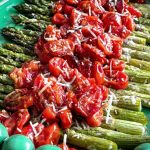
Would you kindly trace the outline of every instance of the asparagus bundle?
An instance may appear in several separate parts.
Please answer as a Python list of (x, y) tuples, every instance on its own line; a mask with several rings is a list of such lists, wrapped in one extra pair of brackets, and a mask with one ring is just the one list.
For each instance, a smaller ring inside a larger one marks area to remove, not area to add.
[(0, 92), (0, 99), (3, 100), (6, 96), (6, 94)]
[(68, 129), (67, 131), (67, 135), (68, 143), (72, 144), (73, 145), (77, 146), (81, 148), (84, 148), (90, 150), (116, 150), (118, 149), (116, 143), (113, 142), (109, 140), (107, 140), (103, 138), (99, 138), (94, 136), (90, 136), (90, 133), (89, 135), (78, 133), (73, 130)]
[(116, 143), (117, 143), (118, 146), (122, 148), (128, 149), (132, 149), (138, 145), (142, 143), (149, 143), (150, 141), (150, 136), (146, 136), (134, 135), (126, 134), (121, 132), (105, 129), (104, 129), (100, 127), (96, 127), (98, 128), (83, 129), (85, 130), (81, 129), (77, 129), (76, 132), (80, 132), (79, 133), (93, 136), (101, 138), (103, 137), (104, 138), (112, 141)]
[(0, 63), (0, 72), (3, 73), (8, 73), (13, 70), (14, 66), (10, 65), (8, 65)]
[(145, 25), (140, 24), (136, 24), (135, 26), (135, 30), (138, 31), (145, 32), (143, 33), (149, 34), (150, 32), (150, 27)]
[(102, 128), (104, 128), (120, 132), (133, 135), (142, 135), (146, 134), (146, 127), (144, 126), (140, 123), (130, 121), (117, 119), (113, 118), (111, 118), (111, 122), (109, 123), (105, 123), (104, 121), (101, 125)]
[(135, 43), (145, 45), (146, 43), (146, 39), (141, 37), (134, 36), (130, 36), (125, 40), (129, 41), (133, 41)]
[(13, 83), (13, 82), (9, 77), (7, 74), (0, 74), (0, 83), (8, 85), (12, 85)]

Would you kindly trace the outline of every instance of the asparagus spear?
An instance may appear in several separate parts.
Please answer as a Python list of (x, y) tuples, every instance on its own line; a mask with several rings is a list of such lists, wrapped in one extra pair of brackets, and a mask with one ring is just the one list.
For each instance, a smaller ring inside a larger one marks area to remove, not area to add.
[(14, 59), (8, 58), (6, 58), (2, 56), (0, 56), (0, 61), (4, 64), (12, 65), (16, 67), (20, 67), (21, 65), (21, 63), (13, 60)]
[(147, 43), (150, 43), (150, 35), (149, 34), (138, 31), (134, 31), (132, 34), (132, 35), (144, 38), (146, 39)]
[(41, 20), (48, 22), (51, 22), (51, 20), (49, 16), (38, 14), (32, 13), (28, 13), (30, 14), (23, 14), (30, 19), (34, 19)]
[(14, 51), (12, 52), (22, 53), (33, 56), (35, 55), (34, 52), (34, 50), (33, 49), (29, 49), (15, 44), (9, 43), (5, 43), (1, 45), (3, 46), (2, 47), (9, 50)]
[(132, 66), (128, 66), (126, 65), (125, 73), (126, 72), (128, 74), (130, 82), (131, 81), (141, 83), (150, 83), (150, 72), (148, 71), (142, 70), (136, 67)]
[[(137, 18), (139, 19), (135, 20), (136, 23), (144, 25), (150, 25), (150, 19), (144, 18), (140, 17), (142, 18)], [(149, 15), (150, 15), (150, 14), (149, 13)]]
[(123, 120), (112, 118), (111, 121), (112, 122), (108, 124), (108, 123), (103, 122), (101, 125), (102, 128), (110, 129), (116, 131), (128, 134), (135, 135), (142, 135), (146, 134), (146, 130), (145, 126), (144, 126), (140, 123), (129, 121)]
[(51, 1), (39, 0), (25, 0), (26, 3), (33, 4), (38, 6), (39, 5), (43, 5), (48, 7), (49, 6)]
[(51, 12), (51, 10), (46, 7), (42, 8), (41, 8), (38, 6), (30, 4), (30, 5), (26, 3), (22, 4), (20, 4), (13, 7), (17, 10), (17, 11), (23, 14), (26, 13), (36, 13), (44, 15), (49, 15)]
[(129, 48), (135, 50), (141, 51), (144, 52), (148, 52), (149, 54), (150, 50), (150, 47), (145, 45), (137, 44), (132, 41), (126, 40), (124, 43), (124, 47)]
[(121, 58), (123, 60), (127, 63), (126, 64), (134, 66), (140, 68), (140, 69), (150, 71), (150, 62), (137, 59), (126, 57), (128, 56), (122, 55)]
[(136, 92), (135, 91), (125, 90), (120, 90), (116, 91), (112, 91), (117, 95), (115, 96), (126, 95), (135, 96), (140, 98), (142, 103), (142, 106), (150, 108), (150, 95)]
[[(133, 111), (117, 107), (113, 106), (112, 106), (110, 111), (110, 115), (115, 118), (118, 119), (120, 119), (130, 121), (141, 123), (144, 125), (148, 124), (147, 123), (147, 117), (143, 114), (145, 113), (141, 112)], [(106, 111), (105, 114), (107, 113)]]
[(106, 129), (100, 128), (102, 127), (99, 127), (95, 128), (90, 128), (89, 130), (87, 129), (79, 129), (75, 131), (80, 133), (93, 136), (101, 138), (102, 137), (106, 139), (110, 140), (116, 143), (117, 143), (118, 146), (122, 148), (129, 149), (133, 149), (138, 145), (142, 143), (149, 143), (150, 141), (150, 136), (146, 136), (134, 135), (127, 134), (116, 131)]
[(42, 8), (46, 6), (42, 5), (42, 3), (38, 0), (25, 0), (25, 3), (32, 4)]
[(113, 101), (112, 105), (115, 106), (122, 108), (123, 108), (136, 111), (141, 111), (141, 99), (134, 96), (117, 96), (117, 100), (113, 100)]
[(150, 54), (146, 52), (143, 52), (134, 50), (127, 48), (123, 48), (122, 51), (123, 49), (123, 54), (127, 56), (127, 58), (131, 58), (130, 57), (137, 59), (148, 61), (150, 60)]
[(9, 85), (4, 85), (0, 83), (0, 92), (8, 94), (9, 93), (13, 91), (14, 89), (14, 87)]
[(150, 27), (145, 25), (140, 24), (136, 24), (135, 26), (135, 30), (138, 31), (145, 32), (143, 33), (149, 34), (150, 32)]
[(7, 74), (0, 74), (0, 83), (5, 84), (12, 85), (13, 83), (13, 82)]
[(144, 84), (133, 82), (129, 82), (128, 86), (126, 90), (131, 90), (136, 92), (150, 95), (150, 84)]
[(146, 39), (144, 38), (139, 37), (135, 36), (129, 36), (127, 39), (127, 41), (132, 41), (137, 44), (140, 44), (145, 45), (146, 43)]
[(3, 100), (6, 96), (6, 94), (0, 92), (0, 99)]
[(67, 132), (67, 140), (68, 138), (67, 142), (70, 144), (74, 145), (78, 147), (83, 148), (90, 150), (116, 150), (118, 149), (116, 143), (112, 142), (112, 141), (101, 138), (98, 138), (94, 136), (87, 135), (79, 133), (78, 133), (73, 130), (68, 129)]
[(8, 65), (0, 63), (0, 72), (3, 73), (8, 73), (13, 70), (14, 66), (10, 65)]
[(2, 34), (7, 38), (11, 40), (17, 44), (21, 45), (30, 49), (31, 47), (32, 49), (37, 40), (37, 38), (31, 37), (24, 35), (15, 33), (7, 30), (7, 28), (3, 28), (2, 30)]
[(0, 48), (0, 55), (3, 56), (8, 56), (17, 60), (24, 61), (22, 62), (27, 61), (32, 59), (32, 57), (24, 54), (12, 52), (12, 51), (2, 48)]

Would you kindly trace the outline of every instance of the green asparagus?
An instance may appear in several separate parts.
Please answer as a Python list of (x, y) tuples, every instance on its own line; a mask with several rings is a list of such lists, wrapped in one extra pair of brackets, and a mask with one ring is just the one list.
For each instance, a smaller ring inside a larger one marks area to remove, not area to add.
[[(144, 125), (148, 124), (147, 123), (147, 117), (143, 114), (145, 113), (141, 112), (133, 111), (121, 108), (114, 106), (112, 106), (110, 111), (110, 115), (115, 118), (118, 119), (120, 119), (130, 121), (141, 123)], [(107, 111), (104, 113), (107, 114)]]
[(112, 91), (117, 95), (115, 96), (119, 95), (117, 96), (123, 95), (121, 96), (126, 95), (135, 96), (140, 98), (142, 103), (142, 106), (150, 108), (150, 95), (136, 92), (135, 91), (127, 90), (120, 90), (116, 91)]
[(126, 40), (124, 43), (124, 47), (129, 48), (131, 49), (140, 51), (150, 53), (150, 47), (145, 45), (137, 44), (132, 41)]
[(0, 74), (0, 83), (8, 85), (6, 84), (11, 85), (13, 84), (13, 82), (7, 74)]
[[(150, 19), (139, 17), (141, 18), (138, 18), (135, 22), (139, 24), (146, 25), (150, 25)], [(149, 13), (149, 15), (150, 15), (150, 14)]]
[(9, 93), (13, 91), (14, 89), (14, 87), (9, 85), (4, 85), (0, 83), (0, 92), (8, 94)]
[(79, 133), (78, 133), (73, 130), (68, 129), (67, 132), (67, 139), (68, 139), (67, 141), (68, 143), (73, 145), (76, 146), (81, 147), (79, 148), (84, 148), (88, 150), (116, 150), (118, 149), (116, 143), (112, 142), (112, 141), (101, 138), (96, 138), (98, 137), (83, 134)]
[(31, 56), (35, 56), (34, 51), (33, 49), (29, 49), (15, 44), (9, 43), (6, 43), (2, 44), (2, 47), (6, 49), (10, 50), (14, 52), (26, 54)]
[(39, 7), (35, 5), (24, 3), (25, 4), (21, 4), (14, 6), (14, 7), (17, 11), (23, 14), (26, 13), (36, 13), (44, 15), (49, 15), (51, 12), (51, 10), (46, 7), (42, 8)]
[(93, 136), (101, 138), (103, 137), (104, 138), (112, 141), (116, 143), (117, 143), (118, 147), (127, 149), (130, 150), (128, 149), (133, 149), (138, 145), (142, 143), (149, 143), (150, 141), (150, 136), (146, 136), (134, 135), (126, 134), (121, 132), (105, 129), (104, 129), (100, 127), (96, 127), (98, 128), (83, 129), (85, 130), (81, 129), (76, 130), (76, 132), (80, 132), (79, 133)]
[(141, 83), (150, 83), (150, 71), (142, 70), (136, 67), (132, 66), (130, 66), (126, 65), (125, 73), (126, 72), (128, 74), (130, 82), (131, 81)]
[(138, 31), (143, 32), (147, 34), (149, 34), (150, 32), (150, 27), (145, 25), (140, 24), (136, 24), (135, 26), (135, 30)]
[(133, 82), (129, 82), (128, 86), (126, 90), (131, 90), (136, 92), (150, 95), (150, 84), (144, 84)]
[(0, 99), (3, 100), (6, 96), (6, 94), (0, 92)]
[(144, 38), (146, 39), (147, 43), (150, 43), (150, 34), (145, 33), (138, 31), (134, 31), (132, 34), (132, 35)]
[(146, 39), (144, 38), (139, 37), (135, 36), (129, 36), (127, 39), (128, 41), (132, 41), (136, 43), (136, 44), (140, 44), (145, 45), (146, 43)]
[(3, 57), (4, 56), (0, 56), (0, 63), (1, 61), (3, 65), (4, 64), (12, 65), (16, 67), (20, 67), (21, 65), (21, 63), (13, 60), (14, 59)]
[(122, 55), (121, 58), (123, 60), (127, 63), (126, 64), (134, 66), (140, 68), (141, 70), (145, 70), (150, 71), (150, 62), (137, 59), (126, 57), (128, 56)]
[(110, 129), (116, 131), (128, 134), (135, 135), (145, 135), (146, 133), (146, 127), (144, 126), (140, 123), (129, 121), (123, 120), (112, 118), (111, 117), (111, 121), (112, 122), (108, 123), (103, 122), (101, 125), (102, 128)]
[(24, 61), (32, 60), (31, 59), (33, 58), (31, 56), (19, 53), (16, 53), (6, 49), (2, 48), (0, 48), (0, 55), (2, 56), (6, 56), (7, 57), (8, 56), (17, 60), (25, 62)]
[(112, 105), (115, 106), (122, 108), (123, 108), (136, 111), (141, 111), (141, 99), (134, 96), (117, 96), (116, 98), (118, 99), (114, 100), (113, 101)]
[(150, 59), (150, 53), (138, 51), (127, 48), (123, 48), (122, 51), (123, 49), (123, 54), (126, 55), (127, 59), (129, 58), (133, 58), (142, 60), (149, 61)]
[(10, 65), (2, 64), (0, 62), (0, 72), (3, 73), (8, 73), (14, 69), (14, 66)]

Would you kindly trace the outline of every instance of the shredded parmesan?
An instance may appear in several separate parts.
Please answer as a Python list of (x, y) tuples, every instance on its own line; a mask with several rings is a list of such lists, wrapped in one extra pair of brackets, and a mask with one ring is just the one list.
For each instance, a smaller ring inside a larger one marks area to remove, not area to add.
[(29, 122), (35, 135), (37, 135), (37, 132), (34, 126), (31, 121)]
[(64, 134), (63, 143), (63, 150), (67, 150), (67, 134)]

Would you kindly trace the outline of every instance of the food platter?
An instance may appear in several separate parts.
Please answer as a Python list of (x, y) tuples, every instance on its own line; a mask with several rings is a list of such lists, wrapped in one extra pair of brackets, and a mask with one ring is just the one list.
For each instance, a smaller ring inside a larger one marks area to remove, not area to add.
[[(14, 6), (18, 4), (23, 2), (23, 0), (1, 0), (0, 3), (0, 15), (1, 13), (0, 18), (0, 29), (4, 28), (2, 27), (12, 26), (16, 26), (11, 19), (11, 15), (14, 14), (18, 13), (13, 9), (13, 5)], [(148, 118), (148, 126), (147, 124), (148, 130), (147, 132), (150, 136), (150, 110), (146, 108), (144, 108), (141, 110), (145, 113)], [(2, 43), (6, 42), (6, 38), (5, 40), (0, 34), (0, 43)], [(19, 26), (18, 27), (19, 29)]]

